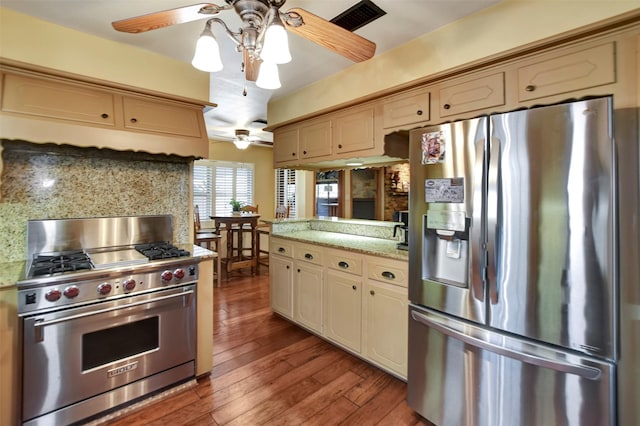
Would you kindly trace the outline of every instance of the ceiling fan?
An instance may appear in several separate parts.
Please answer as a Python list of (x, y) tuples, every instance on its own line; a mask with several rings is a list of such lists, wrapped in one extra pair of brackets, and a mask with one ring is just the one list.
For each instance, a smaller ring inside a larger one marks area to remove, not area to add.
[(241, 150), (248, 148), (249, 145), (254, 144), (271, 146), (272, 143), (262, 141), (259, 137), (250, 134), (250, 131), (246, 129), (235, 129), (235, 136), (232, 141), (236, 147)]
[[(222, 63), (219, 59), (219, 49), (210, 27), (215, 23), (220, 24), (236, 45), (236, 49), (243, 54), (243, 64), (246, 81), (255, 81), (258, 86), (271, 89), (279, 87), (276, 64), (291, 61), (286, 40), (286, 32), (280, 29), (284, 28), (337, 53), (355, 62), (360, 62), (373, 57), (376, 47), (375, 43), (301, 8), (294, 8), (284, 12), (280, 10), (287, 0), (225, 0), (226, 4), (221, 6), (210, 3), (201, 3), (116, 21), (111, 24), (118, 31), (133, 33), (138, 33), (202, 19), (209, 18), (196, 48), (196, 55), (192, 64), (197, 68), (212, 72), (222, 69)], [(215, 16), (228, 9), (234, 9), (242, 22), (242, 27), (237, 33), (230, 30), (226, 23)], [(209, 48), (207, 55), (197, 58), (201, 42)], [(285, 34), (283, 42), (271, 42), (276, 39), (270, 33), (278, 33)], [(273, 78), (277, 79), (277, 87), (271, 87), (276, 85)], [(261, 85), (261, 80), (265, 80), (265, 85)]]

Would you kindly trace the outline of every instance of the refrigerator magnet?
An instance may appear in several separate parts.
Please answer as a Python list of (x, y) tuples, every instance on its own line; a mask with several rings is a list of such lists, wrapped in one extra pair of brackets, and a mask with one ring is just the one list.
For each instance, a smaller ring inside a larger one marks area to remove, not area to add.
[(422, 136), (421, 146), (422, 154), (422, 164), (432, 164), (443, 163), (445, 159), (446, 145), (446, 140), (447, 138), (443, 130), (439, 130), (439, 131), (423, 133)]

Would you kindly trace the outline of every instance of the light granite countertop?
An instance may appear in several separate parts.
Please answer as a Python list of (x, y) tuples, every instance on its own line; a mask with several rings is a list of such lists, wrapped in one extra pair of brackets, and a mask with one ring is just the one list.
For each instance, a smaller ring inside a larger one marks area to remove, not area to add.
[(398, 241), (393, 240), (341, 233), (313, 230), (300, 230), (291, 232), (282, 232), (272, 233), (272, 236), (306, 243), (310, 243), (333, 248), (342, 249), (365, 254), (390, 258), (408, 261), (408, 251), (396, 249)]

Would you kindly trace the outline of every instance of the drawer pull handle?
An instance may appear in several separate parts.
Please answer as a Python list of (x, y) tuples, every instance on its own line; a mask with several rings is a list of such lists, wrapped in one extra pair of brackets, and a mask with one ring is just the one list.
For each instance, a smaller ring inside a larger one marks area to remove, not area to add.
[(101, 114), (101, 116), (104, 120), (105, 119), (109, 117), (109, 114), (106, 113), (102, 113), (104, 114)]
[(421, 110), (417, 110), (416, 114), (419, 116), (421, 116), (423, 113), (423, 111)]
[(132, 123), (137, 123), (138, 120), (135, 118), (131, 118), (130, 121)]
[(375, 291), (374, 290), (370, 290), (370, 293), (373, 297), (375, 295)]
[(535, 91), (536, 87), (537, 86), (532, 85), (528, 85), (525, 87), (525, 91), (530, 92), (531, 92)]
[(341, 260), (338, 264), (339, 267), (343, 269), (347, 269), (349, 268), (349, 264), (346, 262), (342, 261)]
[(451, 105), (449, 104), (444, 104), (443, 107), (445, 110), (449, 110), (451, 107)]
[(357, 286), (356, 285), (352, 285), (352, 289), (355, 290), (357, 290)]
[(278, 250), (279, 253), (283, 253), (287, 251), (282, 247), (279, 247)]
[(394, 274), (392, 272), (388, 271), (385, 271), (381, 273), (382, 277), (392, 280), (396, 278)]
[(312, 258), (314, 258), (312, 254), (308, 253), (307, 253), (304, 255), (305, 259), (312, 260), (314, 259)]

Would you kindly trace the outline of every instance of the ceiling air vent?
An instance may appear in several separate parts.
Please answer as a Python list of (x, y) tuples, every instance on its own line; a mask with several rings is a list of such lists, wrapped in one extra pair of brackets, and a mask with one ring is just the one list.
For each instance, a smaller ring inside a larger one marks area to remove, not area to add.
[(350, 31), (354, 31), (386, 14), (386, 12), (369, 0), (361, 0), (361, 1), (338, 15), (329, 21), (335, 24)]

